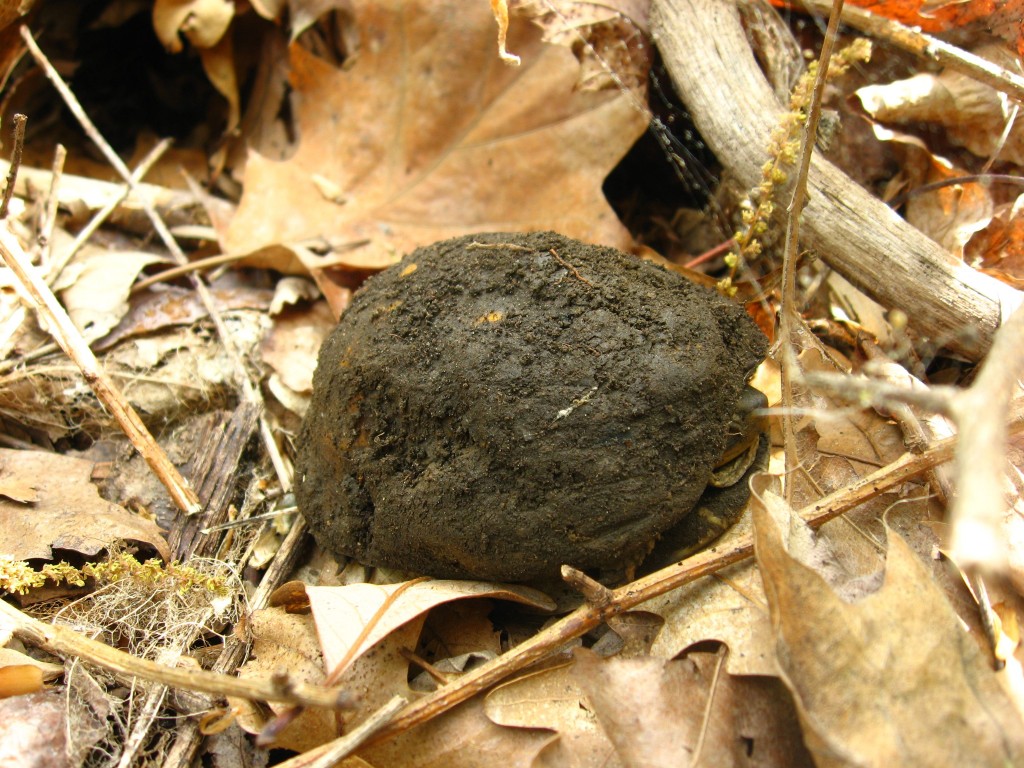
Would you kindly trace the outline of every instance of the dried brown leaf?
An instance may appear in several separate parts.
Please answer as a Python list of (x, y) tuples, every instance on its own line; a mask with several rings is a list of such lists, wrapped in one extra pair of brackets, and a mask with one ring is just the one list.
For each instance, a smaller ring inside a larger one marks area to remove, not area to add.
[(811, 766), (811, 760), (803, 746), (791, 701), (777, 681), (769, 678), (731, 676), (724, 671), (719, 653), (693, 653), (682, 659), (669, 661), (647, 657), (631, 659), (604, 659), (584, 649), (576, 651), (575, 679), (586, 694), (586, 700), (616, 748), (621, 763), (636, 768), (664, 768), (694, 765), (737, 766)]
[(105, 335), (120, 322), (129, 310), (129, 296), (131, 287), (140, 272), (149, 265), (164, 261), (162, 257), (150, 253), (130, 251), (112, 251), (88, 248), (65, 268), (57, 285), (62, 302), (75, 324), (87, 337), (92, 338)]
[[(361, 47), (344, 68), (334, 67), (294, 44), (291, 49), (291, 76), (300, 141), (292, 158), (276, 163), (253, 152), (247, 163), (242, 202), (222, 241), (228, 251), (245, 253), (276, 244), (319, 238), (347, 249), (336, 254), (335, 264), (378, 270), (419, 245), (477, 231), (554, 229), (580, 239), (626, 247), (631, 239), (599, 191), (604, 178), (644, 129), (647, 119), (619, 91), (587, 93), (574, 89), (580, 67), (569, 50), (541, 42), (540, 33), (527, 22), (512, 20), (508, 46), (524, 59), (521, 68), (506, 67), (495, 54), (495, 24), (486, 3), (416, 2), (400, 5), (360, 2), (351, 5)], [(295, 263), (272, 263), (276, 268), (295, 270)], [(323, 194), (325, 183), (338, 193)]]
[(784, 533), (798, 531), (802, 523), (787, 519), (788, 509), (778, 497), (765, 492), (763, 504), (754, 504), (757, 556), (770, 602), (780, 668), (798, 706), (806, 740), (819, 766), (932, 764), (1011, 765), (1024, 761), (1024, 739), (1019, 716), (975, 642), (964, 630), (941, 590), (901, 537), (890, 533), (884, 585), (875, 593), (853, 604), (844, 602), (820, 575), (788, 554)]
[(497, 724), (511, 727), (552, 729), (556, 732), (558, 738), (545, 746), (542, 765), (561, 765), (576, 768), (615, 768), (623, 765), (597, 718), (587, 705), (581, 684), (574, 670), (574, 664), (566, 663), (526, 675), (497, 687), (486, 696), (484, 706), (487, 716)]
[[(264, 679), (276, 674), (286, 673), (292, 682), (321, 683), (325, 676), (313, 619), (307, 614), (291, 614), (280, 608), (268, 608), (252, 612), (246, 625), (247, 632), (253, 643), (250, 658), (239, 670), (238, 677)], [(275, 743), (278, 747), (300, 751), (308, 750), (334, 738), (336, 734), (336, 720), (333, 712), (322, 710), (305, 710), (280, 733)], [(238, 724), (249, 733), (259, 733), (268, 720), (264, 710), (248, 701), (229, 699), (229, 703), (238, 713)], [(271, 705), (274, 712), (280, 712), (284, 707)]]
[[(923, 72), (908, 79), (885, 84), (865, 86), (856, 93), (869, 115), (882, 122), (909, 125), (920, 122), (929, 122), (944, 126), (951, 142), (965, 147), (977, 156), (987, 159), (999, 151), (999, 159), (1024, 166), (1024, 124), (1016, 120), (1005, 144), (1000, 150), (1000, 140), (1014, 109), (1013, 102), (989, 86), (958, 72), (947, 70), (938, 75)], [(990, 45), (978, 50), (977, 54), (1013, 71), (1018, 66), (1013, 55), (1002, 46)]]
[(0, 498), (0, 553), (21, 560), (37, 559), (50, 560), (53, 556), (52, 549), (70, 550), (91, 557), (119, 542), (137, 542), (151, 547), (165, 560), (170, 559), (170, 552), (157, 525), (101, 498), (96, 487), (90, 481), (94, 462), (51, 453), (0, 449), (0, 477), (33, 484), (39, 497), (31, 506)]
[(380, 744), (361, 751), (360, 755), (373, 766), (393, 768), (492, 768), (497, 765), (506, 768), (532, 768), (538, 754), (553, 738), (549, 730), (503, 727), (495, 724), (487, 717), (480, 699), (475, 698), (432, 720), (427, 724), (405, 732)]

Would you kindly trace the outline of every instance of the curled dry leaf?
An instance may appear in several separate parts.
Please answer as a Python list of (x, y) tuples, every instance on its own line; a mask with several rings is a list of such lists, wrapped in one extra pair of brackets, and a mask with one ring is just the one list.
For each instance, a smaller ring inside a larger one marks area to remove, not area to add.
[(26, 664), (9, 664), (0, 667), (0, 698), (5, 698), (13, 696), (20, 696), (41, 690), (43, 686), (43, 675), (41, 670), (34, 665)]
[[(448, 1), (383, 4), (360, 1), (351, 4), (361, 46), (344, 68), (334, 67), (294, 43), (290, 50), (294, 108), (300, 140), (293, 156), (278, 163), (253, 152), (247, 163), (241, 204), (222, 241), (225, 250), (240, 253), (318, 238), (335, 245), (334, 265), (380, 270), (417, 246), (470, 232), (552, 229), (583, 240), (626, 248), (632, 240), (601, 193), (602, 180), (644, 130), (647, 120), (619, 90), (587, 93), (575, 89), (580, 66), (567, 48), (542, 43), (539, 32), (527, 22), (512, 18), (508, 47), (522, 57), (522, 67), (506, 67), (495, 54), (495, 25), (487, 4)], [(278, 249), (264, 265), (293, 272), (305, 269)], [(338, 193), (325, 196), (321, 190), (324, 180)]]
[[(286, 673), (292, 683), (321, 683), (324, 678), (323, 664), (312, 617), (308, 615), (289, 613), (284, 608), (268, 608), (255, 611), (249, 616), (245, 627), (247, 635), (253, 642), (249, 660), (238, 670), (239, 677), (249, 679), (265, 679), (276, 674)], [(275, 743), (277, 747), (299, 751), (308, 750), (334, 738), (336, 734), (335, 712), (306, 709), (282, 731)], [(229, 698), (229, 705), (237, 710), (239, 725), (249, 733), (259, 733), (268, 721), (265, 710), (249, 701)], [(271, 705), (272, 712), (279, 713), (284, 707)]]
[(273, 325), (260, 344), (261, 359), (273, 370), (268, 386), (281, 403), (301, 416), (304, 414), (312, 388), (312, 379), (320, 346), (337, 324), (326, 302), (320, 301), (311, 305), (280, 314), (273, 318)]
[(999, 207), (987, 227), (974, 235), (967, 245), (965, 256), (969, 262), (980, 265), (981, 269), (1020, 289), (1024, 288), (1024, 195), (1020, 195), (1012, 204)]
[[(121, 321), (105, 336), (97, 340), (92, 346), (99, 351), (107, 350), (126, 338), (151, 335), (159, 331), (190, 324), (208, 317), (207, 310), (194, 291), (172, 286), (168, 286), (158, 292), (145, 292), (133, 295), (129, 301), (129, 309)], [(210, 292), (215, 308), (221, 312), (227, 312), (250, 309), (262, 312), (268, 308), (273, 295), (269, 290), (241, 287), (229, 288), (211, 288)]]
[[(907, 79), (889, 83), (862, 87), (856, 93), (867, 112), (875, 119), (885, 123), (904, 125), (926, 122), (943, 126), (950, 140), (955, 144), (965, 147), (979, 157), (988, 159), (998, 151), (1001, 160), (1024, 166), (1024, 122), (1015, 119), (1004, 146), (1000, 147), (1002, 135), (1014, 111), (1014, 105), (1008, 98), (991, 87), (958, 72), (947, 70), (940, 74), (922, 73)], [(1012, 71), (1016, 68), (1014, 56), (1000, 46), (987, 46), (977, 51), (978, 55)]]
[(173, 54), (182, 51), (181, 35), (185, 35), (194, 46), (202, 48), (211, 47), (221, 40), (234, 17), (235, 5), (229, 0), (156, 0), (153, 7), (153, 27), (161, 43)]
[(52, 680), (64, 673), (64, 665), (40, 661), (11, 648), (0, 647), (0, 668), (11, 666), (21, 666), (28, 665), (33, 667), (40, 673), (40, 680)]
[(38, 499), (32, 504), (17, 503), (0, 497), (0, 554), (19, 560), (41, 559), (52, 560), (54, 549), (71, 550), (91, 558), (118, 542), (136, 542), (147, 546), (167, 561), (170, 557), (169, 549), (157, 525), (101, 498), (96, 487), (90, 481), (94, 462), (51, 453), (0, 449), (0, 478), (19, 479), (34, 485)]
[[(333, 671), (347, 654), (352, 661), (392, 631), (434, 607), (455, 600), (470, 598), (491, 598), (509, 600), (544, 610), (554, 610), (555, 605), (546, 595), (528, 587), (492, 584), (484, 582), (448, 580), (433, 580), (424, 582), (382, 585), (356, 584), (340, 587), (306, 587), (320, 638), (326, 667)], [(374, 625), (353, 655), (348, 651), (356, 641), (364, 628), (372, 620)], [(401, 589), (401, 593), (381, 616), (377, 615), (389, 596)]]
[(821, 765), (1012, 765), (1024, 762), (1024, 739), (1020, 715), (973, 639), (964, 629), (938, 586), (902, 538), (889, 531), (885, 582), (877, 592), (852, 604), (845, 602), (821, 576), (789, 554), (787, 539), (804, 528), (779, 497), (767, 492), (754, 505), (756, 551), (770, 605), (780, 669), (799, 710), (806, 743)]
[(235, 16), (236, 4), (230, 0), (156, 0), (153, 9), (153, 27), (160, 41), (169, 52), (178, 53), (183, 49), (180, 36), (184, 35), (199, 52), (204, 69), (210, 82), (228, 101), (230, 111), (225, 132), (230, 132), (237, 126), (240, 114), (240, 102), (231, 37), (227, 32)]

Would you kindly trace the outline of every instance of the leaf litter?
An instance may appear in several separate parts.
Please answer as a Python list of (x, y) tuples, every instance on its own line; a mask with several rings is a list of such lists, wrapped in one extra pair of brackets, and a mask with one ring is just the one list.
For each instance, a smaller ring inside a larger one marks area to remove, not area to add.
[[(644, 2), (587, 12), (543, 3), (536, 27), (514, 8), (506, 48), (523, 60), (518, 70), (499, 61), (491, 12), (482, 1), (473, 5), (353, 3), (333, 19), (342, 33), (336, 57), (317, 19), (335, 3), (292, 3), (292, 37), (227, 3), (155, 4), (151, 21), (165, 47), (198, 55), (201, 71), (226, 98), (220, 125), (247, 140), (206, 154), (215, 173), (202, 179), (220, 194), (238, 182), (237, 206), (203, 192), (207, 214), (196, 212), (197, 195), (158, 187), (131, 194), (113, 222), (138, 233), (138, 196), (156, 196), (163, 211), (190, 211), (177, 225), (208, 227), (200, 241), (247, 260), (215, 287), (216, 309), (266, 389), (268, 422), (285, 444), (305, 409), (315, 348), (362, 279), (417, 245), (481, 229), (546, 229), (629, 249), (642, 228), (607, 201), (600, 186), (648, 123), (635, 84), (647, 82), (634, 44), (649, 15)], [(716, 548), (753, 533), (759, 558), (655, 598), (552, 654), (549, 660), (422, 724), (362, 749), (347, 765), (520, 765), (851, 764), (950, 760), (1003, 763), (1019, 760), (1018, 594), (993, 583), (1005, 671), (995, 674), (971, 596), (938, 553), (944, 534), (939, 505), (922, 500), (940, 484), (900, 486), (825, 527), (816, 540), (788, 521), (789, 551), (764, 513), (740, 523)], [(65, 615), (136, 653), (210, 668), (236, 644), (253, 643), (240, 677), (319, 683), (348, 655), (340, 677), (351, 698), (338, 714), (307, 708), (278, 737), (281, 750), (310, 751), (366, 720), (395, 694), (423, 702), (445, 684), (494, 663), (520, 642), (543, 637), (552, 603), (521, 588), (477, 583), (416, 582), (385, 603), (410, 577), (337, 564), (322, 556), (303, 571), (312, 613), (270, 606), (237, 615), (127, 587), (103, 586)], [(23, 450), (6, 451), (0, 503), (19, 525), (32, 518), (36, 533), (7, 525), (1, 554), (37, 563), (67, 551), (89, 561), (141, 544), (170, 559), (157, 526), (128, 511), (161, 505), (104, 485), (123, 506), (100, 500), (90, 480), (94, 461), (109, 462), (113, 428), (73, 366), (56, 357), (30, 358), (46, 337), (5, 281), (2, 309), (10, 362), (0, 380), (0, 431)], [(154, 424), (179, 425), (183, 414), (223, 409), (224, 423), (238, 405), (237, 373), (191, 288), (164, 286), (127, 294), (136, 279), (167, 259), (159, 248), (117, 241), (73, 257), (56, 287), (81, 329), (92, 336), (129, 397)], [(899, 157), (890, 193), (908, 195), (905, 216), (952, 252), (1012, 281), (1021, 279), (1016, 246), (1020, 204), (1005, 189), (958, 181), (998, 154), (997, 171), (1018, 170), (1005, 98), (948, 73), (928, 72), (930, 98), (949, 99), (949, 79), (980, 105), (974, 113), (940, 100), (930, 113), (870, 110), (874, 132), (850, 133), (849, 156)], [(69, 659), (64, 685), (75, 703), (50, 713), (41, 702), (20, 696), (4, 727), (64, 719), (73, 743), (28, 745), (35, 760), (57, 748), (74, 764), (96, 764), (113, 743), (128, 743), (125, 763), (166, 756), (176, 717), (215, 706), (126, 695), (115, 678)], [(806, 270), (807, 318), (827, 347), (808, 343), (801, 357), (804, 370), (874, 375), (858, 333), (878, 339), (881, 349), (932, 383), (963, 380), (962, 369), (907, 333), (904, 324), (850, 285), (812, 264)], [(791, 481), (796, 506), (849, 486), (904, 453), (903, 437), (890, 410), (858, 410), (818, 391), (797, 393), (801, 470)], [(273, 461), (248, 440), (221, 480), (236, 485), (229, 517), (290, 512), (286, 479), (274, 479)], [(256, 30), (269, 62), (256, 77), (265, 94), (291, 92), (289, 110), (272, 101), (246, 112), (236, 68), (242, 24)], [(63, 231), (111, 199), (111, 185), (65, 175), (54, 258), (59, 260)], [(226, 530), (218, 557), (240, 572), (263, 537), (252, 527)], [(288, 708), (231, 700), (241, 727), (257, 734)], [(46, 194), (19, 185), (14, 213), (28, 240)], [(269, 272), (265, 268), (313, 277), (327, 302)], [(778, 393), (778, 375), (768, 363), (756, 379), (762, 391)], [(7, 454), (36, 454), (42, 465), (15, 471)], [(282, 3), (253, 5), (260, 20), (282, 19)], [(646, 228), (671, 243), (673, 223)], [(931, 114), (939, 123), (930, 135), (914, 128)], [(169, 428), (162, 438), (172, 455), (180, 438)], [(904, 84), (892, 82), (885, 98), (899, 102)], [(287, 308), (268, 311), (275, 287)], [(201, 459), (204, 441), (180, 449)], [(233, 759), (260, 754), (236, 745)], [(80, 460), (40, 449), (82, 452)], [(161, 179), (181, 176), (165, 163)], [(164, 525), (182, 525), (165, 509)], [(770, 471), (781, 475), (778, 449)], [(589, 46), (577, 42), (593, 26)]]

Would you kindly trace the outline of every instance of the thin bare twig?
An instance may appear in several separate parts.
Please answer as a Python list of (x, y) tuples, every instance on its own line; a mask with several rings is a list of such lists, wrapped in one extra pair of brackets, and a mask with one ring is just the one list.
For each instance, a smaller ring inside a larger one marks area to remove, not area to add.
[(129, 654), (64, 627), (47, 624), (26, 615), (0, 599), (0, 623), (10, 627), (19, 639), (58, 654), (77, 658), (116, 673), (161, 683), (171, 687), (205, 692), (220, 696), (231, 696), (254, 701), (275, 701), (306, 706), (335, 709), (350, 706), (349, 695), (339, 689), (316, 686), (287, 679), (244, 679), (200, 669), (187, 669), (167, 666)]
[[(783, 404), (783, 428), (786, 478), (793, 478), (800, 462), (792, 414), (796, 412), (792, 386), (799, 375), (797, 356), (794, 350), (796, 329), (801, 322), (797, 305), (796, 274), (800, 233), (800, 220), (807, 196), (808, 177), (817, 136), (817, 130), (828, 69), (838, 30), (840, 12), (843, 6), (843, 0), (834, 0), (819, 59), (816, 75), (802, 135), (798, 166), (794, 181), (793, 194), (788, 210), (783, 266), (782, 308), (780, 318), (780, 361)], [(785, 493), (787, 504), (792, 502), (794, 482), (785, 482)]]
[(6, 227), (0, 227), (0, 253), (39, 313), (45, 318), (48, 330), (65, 352), (78, 366), (86, 381), (117, 421), (126, 435), (167, 489), (172, 500), (186, 514), (197, 514), (202, 507), (195, 492), (152, 436), (134, 409), (103, 369), (82, 336), (45, 282), (32, 270), (27, 256), (16, 238)]
[(26, 116), (20, 113), (14, 115), (13, 148), (11, 161), (0, 207), (0, 219), (6, 218), (10, 201), (13, 195), (15, 183), (21, 162), (24, 143)]
[(51, 171), (51, 178), (45, 205), (43, 218), (40, 223), (37, 241), (40, 249), (39, 258), (39, 263), (45, 267), (50, 264), (53, 237), (53, 233), (56, 223), (59, 200), (58, 192), (67, 154), (66, 148), (61, 144), (56, 145)]
[(93, 216), (78, 234), (59, 262), (51, 266), (47, 279), (50, 285), (54, 283), (66, 266), (74, 256), (127, 197), (132, 192), (132, 184), (140, 182), (171, 145), (171, 140), (165, 138), (157, 143), (130, 174), (130, 182), (123, 186), (118, 194), (112, 198), (98, 211)]

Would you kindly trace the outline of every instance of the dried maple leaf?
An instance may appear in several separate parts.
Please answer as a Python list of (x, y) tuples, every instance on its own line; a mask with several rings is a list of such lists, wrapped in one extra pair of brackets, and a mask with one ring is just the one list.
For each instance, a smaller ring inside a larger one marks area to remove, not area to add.
[(520, 67), (505, 66), (496, 55), (495, 24), (486, 3), (438, 2), (374, 3), (363, 0), (351, 4), (359, 50), (339, 69), (294, 44), (290, 49), (290, 75), (299, 142), (293, 157), (276, 162), (253, 152), (247, 163), (241, 205), (223, 237), (225, 249), (243, 254), (265, 249), (258, 264), (292, 272), (305, 270), (294, 251), (273, 246), (320, 238), (333, 246), (338, 255), (319, 265), (371, 270), (386, 267), (415, 247), (441, 239), (479, 231), (554, 229), (577, 238), (626, 248), (631, 238), (601, 193), (602, 180), (644, 130), (647, 120), (630, 96), (618, 90), (590, 92), (575, 88), (580, 66), (567, 48), (542, 43), (540, 32), (522, 19), (511, 22), (507, 47), (523, 59)]

